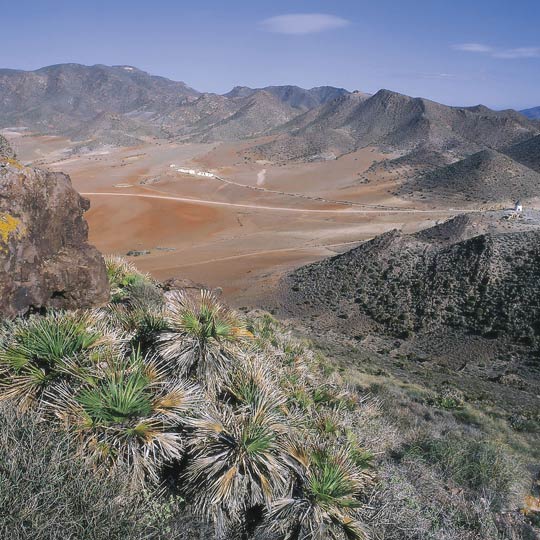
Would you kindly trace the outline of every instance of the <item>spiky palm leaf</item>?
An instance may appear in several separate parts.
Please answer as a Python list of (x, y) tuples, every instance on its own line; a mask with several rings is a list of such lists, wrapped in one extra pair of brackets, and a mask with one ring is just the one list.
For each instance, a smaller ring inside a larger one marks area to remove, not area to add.
[(163, 307), (159, 306), (145, 306), (135, 303), (135, 305), (111, 304), (104, 311), (106, 318), (113, 326), (121, 328), (126, 333), (134, 348), (140, 347), (146, 351), (154, 351), (154, 346), (158, 335), (167, 329), (167, 322)]
[(130, 289), (144, 283), (151, 283), (152, 281), (150, 276), (141, 272), (130, 262), (121, 257), (112, 255), (105, 256), (105, 264), (111, 290), (111, 302), (115, 303), (120, 302), (129, 297)]
[(334, 448), (328, 444), (307, 445), (298, 442), (290, 447), (290, 455), (294, 457), (295, 467), (299, 474), (299, 482), (295, 496), (276, 499), (273, 503), (267, 519), (270, 528), (279, 530), (289, 540), (359, 540), (368, 538), (366, 529), (356, 516), (356, 511), (361, 505), (359, 498), (366, 490), (372, 479), (370, 474), (354, 465), (346, 448)]
[(54, 312), (42, 317), (33, 317), (27, 320), (20, 320), (14, 324), (11, 335), (4, 339), (0, 345), (0, 399), (13, 399), (23, 409), (39, 404), (45, 390), (63, 381), (79, 385), (92, 376), (96, 364), (122, 348), (122, 339), (111, 331), (92, 313), (76, 313)]
[(193, 376), (211, 392), (215, 392), (220, 387), (224, 375), (234, 364), (239, 344), (251, 338), (251, 333), (245, 328), (245, 324), (235, 313), (219, 303), (212, 292), (203, 289), (198, 299), (177, 291), (169, 297), (167, 305), (169, 327), (173, 330), (162, 335), (160, 352), (164, 359), (176, 368), (177, 373), (186, 376)]
[(132, 469), (135, 483), (142, 484), (148, 479), (156, 482), (162, 463), (181, 458), (184, 445), (183, 437), (179, 430), (187, 415), (195, 413), (201, 403), (202, 395), (197, 387), (184, 381), (170, 378), (164, 365), (154, 359), (144, 358), (135, 351), (128, 360), (121, 358), (108, 366), (107, 371), (78, 391), (73, 391), (67, 384), (47, 395), (48, 402), (53, 408), (57, 417), (69, 428), (77, 432), (81, 454), (96, 463), (112, 469), (119, 464), (125, 464)]
[(275, 358), (268, 355), (247, 355), (239, 359), (238, 363), (232, 368), (227, 377), (224, 385), (225, 389), (225, 397), (230, 403), (242, 406), (271, 406), (276, 410), (284, 411), (287, 398), (280, 388), (276, 373), (278, 365)]
[(274, 409), (273, 404), (260, 403), (255, 407), (236, 409), (226, 406), (220, 412), (206, 413), (200, 418), (191, 420), (189, 424), (194, 430), (189, 446), (192, 459), (186, 473), (195, 507), (205, 516), (214, 520), (219, 533), (223, 533), (225, 524), (241, 524), (249, 509), (259, 506), (269, 507), (273, 498), (286, 492), (290, 479), (285, 453), (284, 441), (289, 428), (283, 421), (283, 417)]

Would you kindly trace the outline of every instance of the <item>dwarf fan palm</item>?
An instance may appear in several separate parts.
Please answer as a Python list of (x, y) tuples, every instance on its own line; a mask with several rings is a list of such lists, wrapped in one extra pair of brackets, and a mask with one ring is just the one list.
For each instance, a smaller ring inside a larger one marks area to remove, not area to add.
[(226, 406), (219, 412), (207, 413), (200, 418), (191, 420), (189, 424), (194, 430), (189, 446), (192, 459), (186, 473), (195, 506), (202, 514), (214, 520), (218, 534), (223, 534), (230, 525), (245, 526), (250, 513), (256, 509), (269, 506), (272, 499), (286, 492), (289, 481), (289, 473), (284, 448), (284, 439), (289, 429), (283, 422), (281, 415), (273, 409), (273, 404), (266, 405), (260, 401), (257, 406), (235, 409)]
[(280, 387), (275, 372), (278, 368), (275, 359), (269, 356), (255, 355), (250, 356), (246, 355), (232, 368), (227, 376), (227, 380), (224, 385), (225, 389), (224, 397), (231, 403), (241, 406), (250, 406), (255, 407), (260, 404), (266, 407), (272, 407), (276, 410), (284, 410), (287, 399)]
[(42, 395), (46, 389), (63, 381), (79, 384), (91, 376), (92, 368), (100, 355), (104, 356), (121, 346), (121, 340), (105, 328), (96, 316), (90, 313), (68, 313), (58, 312), (15, 322), (11, 333), (0, 345), (0, 398), (15, 400), (23, 409), (41, 402)]
[(130, 292), (133, 288), (143, 284), (152, 282), (150, 276), (141, 272), (131, 263), (121, 257), (109, 255), (105, 257), (105, 263), (111, 290), (111, 303), (117, 303), (126, 300), (129, 296)]
[(251, 337), (251, 333), (246, 330), (244, 323), (236, 314), (220, 303), (210, 291), (202, 290), (198, 300), (184, 293), (175, 292), (168, 300), (168, 324), (172, 331), (163, 335), (160, 351), (164, 359), (176, 367), (176, 371), (182, 375), (193, 376), (204, 384), (211, 393), (219, 388), (224, 375), (233, 364), (237, 345)]
[(290, 450), (298, 467), (299, 481), (291, 497), (278, 499), (273, 502), (267, 521), (271, 528), (280, 530), (288, 540), (358, 540), (367, 538), (367, 531), (356, 516), (356, 511), (361, 505), (359, 498), (372, 480), (370, 474), (357, 467), (350, 458), (346, 448), (334, 449), (330, 445), (306, 446), (298, 444), (292, 446)]
[(121, 358), (109, 365), (106, 372), (78, 391), (74, 391), (68, 386), (57, 388), (55, 394), (49, 393), (48, 398), (58, 418), (77, 433), (80, 443), (80, 450), (82, 455), (99, 464), (106, 463), (112, 470), (116, 465), (124, 464), (131, 468), (135, 484), (144, 483), (146, 479), (157, 480), (160, 467), (165, 462), (180, 458), (183, 450), (183, 439), (179, 429), (187, 414), (195, 412), (201, 401), (201, 395), (196, 386), (169, 377), (163, 365), (152, 359), (144, 358), (135, 351), (128, 360)]
[(155, 348), (155, 344), (157, 336), (167, 329), (167, 323), (164, 311), (161, 306), (145, 306), (137, 304), (133, 305), (111, 304), (104, 310), (104, 314), (108, 320), (113, 326), (121, 328), (127, 335), (131, 343), (134, 348), (140, 348), (144, 351), (153, 351)]

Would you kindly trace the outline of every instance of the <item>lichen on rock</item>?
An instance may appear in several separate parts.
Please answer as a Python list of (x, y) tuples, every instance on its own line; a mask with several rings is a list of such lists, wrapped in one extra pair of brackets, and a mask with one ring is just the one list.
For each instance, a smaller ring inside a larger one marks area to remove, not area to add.
[(19, 219), (5, 212), (0, 212), (0, 251), (7, 251), (8, 240), (12, 237), (19, 239), (24, 235), (24, 228), (21, 224)]
[(88, 227), (83, 214), (89, 207), (89, 201), (83, 198), (72, 188), (68, 175), (18, 165), (4, 145), (0, 179), (0, 317), (10, 317), (49, 307), (63, 309), (86, 308), (106, 303), (110, 295), (104, 262), (100, 253), (88, 243)]

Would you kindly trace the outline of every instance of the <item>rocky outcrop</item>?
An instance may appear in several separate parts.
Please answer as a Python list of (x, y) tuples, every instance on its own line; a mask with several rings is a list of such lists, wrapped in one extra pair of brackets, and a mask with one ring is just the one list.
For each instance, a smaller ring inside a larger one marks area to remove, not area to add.
[(362, 320), (372, 322), (372, 328), (403, 337), (424, 333), (443, 333), (458, 330), (492, 339), (499, 338), (530, 345), (540, 344), (540, 212), (529, 211), (519, 219), (507, 220), (502, 212), (459, 216), (445, 223), (413, 235), (406, 235), (398, 231), (390, 231), (342, 255), (301, 268), (288, 278), (289, 304), (305, 313), (311, 309), (329, 313), (341, 322), (341, 327), (356, 332)]
[(105, 303), (110, 295), (104, 262), (100, 253), (92, 246), (87, 243), (88, 227), (83, 215), (89, 207), (89, 201), (83, 198), (72, 188), (69, 175), (21, 166), (8, 151), (4, 151), (4, 156), (0, 158), (0, 317), (11, 317), (50, 307), (64, 309), (87, 308)]

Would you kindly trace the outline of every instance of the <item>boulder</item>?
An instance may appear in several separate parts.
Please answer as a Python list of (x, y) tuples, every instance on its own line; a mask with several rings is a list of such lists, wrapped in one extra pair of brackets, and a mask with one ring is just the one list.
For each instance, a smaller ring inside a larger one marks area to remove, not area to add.
[(88, 244), (88, 227), (83, 215), (89, 207), (89, 201), (81, 197), (73, 188), (68, 175), (22, 166), (14, 157), (13, 153), (4, 145), (0, 159), (0, 317), (11, 317), (46, 308), (71, 309), (92, 307), (106, 303), (109, 297), (109, 287), (104, 261), (97, 249)]

